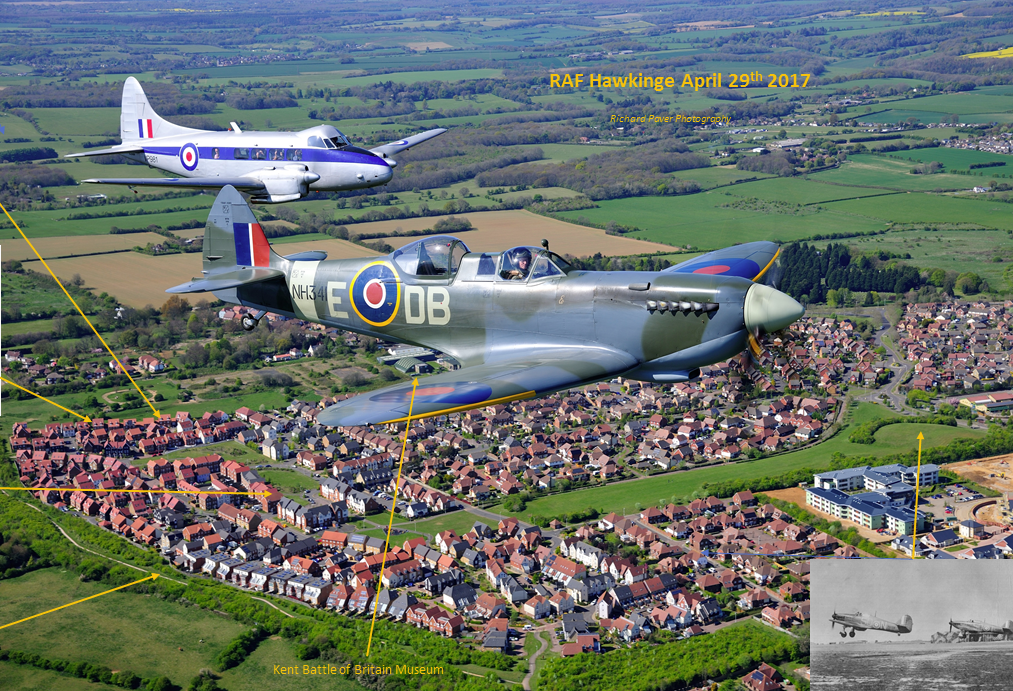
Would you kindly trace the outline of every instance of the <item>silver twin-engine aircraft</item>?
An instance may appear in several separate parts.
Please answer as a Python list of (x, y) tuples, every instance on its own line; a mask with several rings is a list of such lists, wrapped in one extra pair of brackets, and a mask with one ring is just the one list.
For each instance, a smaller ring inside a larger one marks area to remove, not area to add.
[(443, 133), (446, 129), (438, 128), (368, 150), (353, 146), (343, 134), (331, 125), (321, 125), (296, 132), (241, 131), (237, 123), (231, 123), (231, 130), (217, 132), (183, 127), (164, 120), (153, 110), (137, 80), (130, 76), (123, 86), (120, 128), (121, 144), (111, 148), (66, 155), (70, 158), (120, 154), (179, 176), (171, 178), (110, 178), (88, 179), (83, 182), (140, 186), (219, 188), (229, 185), (251, 196), (251, 202), (278, 203), (299, 199), (314, 191), (329, 192), (374, 187), (391, 181), (396, 161), (389, 157)]

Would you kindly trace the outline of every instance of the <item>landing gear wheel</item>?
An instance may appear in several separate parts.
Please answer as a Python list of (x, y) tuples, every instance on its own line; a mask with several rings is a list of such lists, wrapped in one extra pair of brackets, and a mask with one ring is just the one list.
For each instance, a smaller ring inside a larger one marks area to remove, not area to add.
[(849, 632), (849, 636), (852, 637), (856, 636), (855, 635), (855, 631), (853, 630)]
[(241, 322), (242, 326), (245, 331), (251, 331), (255, 329), (259, 322), (259, 320), (252, 317), (248, 315), (242, 317)]
[(842, 638), (846, 638), (847, 637), (847, 633), (843, 631), (839, 633)]

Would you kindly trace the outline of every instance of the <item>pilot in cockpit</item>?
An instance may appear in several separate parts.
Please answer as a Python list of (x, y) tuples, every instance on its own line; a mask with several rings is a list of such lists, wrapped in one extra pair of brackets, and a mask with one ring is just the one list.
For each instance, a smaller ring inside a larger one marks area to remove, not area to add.
[(531, 251), (523, 247), (519, 247), (508, 251), (506, 258), (507, 261), (501, 274), (503, 278), (510, 280), (522, 280), (527, 278), (531, 262)]

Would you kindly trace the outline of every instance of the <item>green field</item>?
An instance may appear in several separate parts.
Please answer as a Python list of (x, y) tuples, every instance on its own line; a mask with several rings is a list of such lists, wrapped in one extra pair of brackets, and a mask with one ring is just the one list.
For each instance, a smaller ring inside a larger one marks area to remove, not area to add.
[[(559, 217), (575, 222), (581, 216), (603, 225), (613, 220), (621, 224), (636, 226), (643, 230), (629, 235), (635, 238), (681, 246), (690, 245), (704, 249), (716, 249), (745, 241), (774, 239), (785, 242), (810, 236), (824, 229), (831, 229), (835, 232), (861, 233), (881, 229), (884, 221), (857, 213), (838, 213), (829, 205), (818, 213), (791, 215), (721, 207), (752, 195), (751, 188), (764, 180), (699, 194), (671, 197), (646, 197), (599, 201), (599, 208), (559, 213)], [(867, 194), (876, 192), (861, 190)]]
[[(844, 185), (864, 185), (914, 191), (930, 191), (938, 189), (955, 190), (968, 189), (979, 183), (972, 177), (942, 173), (927, 175), (910, 173), (911, 169), (918, 163), (914, 161), (898, 160), (884, 155), (864, 154), (851, 155), (838, 169), (816, 172), (808, 176), (810, 180), (829, 182)], [(921, 152), (904, 151), (893, 154), (894, 156), (921, 155)], [(941, 151), (932, 148), (930, 152)], [(928, 160), (939, 160), (933, 157)]]
[[(918, 162), (936, 161), (943, 164), (947, 171), (959, 170), (968, 171), (970, 164), (996, 162), (1005, 162), (1007, 166), (996, 167), (976, 170), (975, 173), (982, 173), (987, 177), (1013, 172), (1013, 168), (1007, 169), (1012, 158), (1008, 155), (973, 150), (944, 147), (931, 148), (894, 152), (889, 155), (912, 161), (912, 165)], [(970, 187), (975, 183), (974, 178), (962, 177), (970, 182), (964, 186)]]
[(626, 513), (659, 503), (682, 502), (701, 494), (700, 489), (704, 483), (716, 483), (736, 479), (754, 479), (781, 474), (807, 467), (818, 469), (828, 466), (832, 454), (841, 453), (850, 456), (881, 456), (916, 449), (918, 432), (924, 433), (926, 438), (923, 448), (946, 444), (958, 437), (981, 437), (984, 433), (977, 430), (905, 423), (885, 427), (877, 432), (876, 443), (871, 445), (857, 444), (847, 441), (850, 427), (873, 419), (893, 415), (877, 404), (861, 403), (855, 410), (848, 425), (827, 441), (796, 451), (759, 460), (678, 472), (540, 498), (530, 502), (522, 512), (509, 512), (498, 506), (490, 510), (503, 515), (516, 515), (523, 518), (533, 515), (551, 516), (592, 507), (604, 512), (619, 511)]
[(1013, 229), (1013, 216), (1008, 204), (983, 199), (914, 193), (850, 201), (833, 202), (825, 205), (832, 212), (878, 220), (881, 225), (886, 222), (900, 223), (955, 224), (974, 224), (988, 228)]
[[(941, 268), (959, 273), (974, 272), (985, 278), (993, 290), (1007, 290), (1011, 288), (1006, 282), (1004, 273), (1013, 257), (1007, 232), (999, 230), (949, 230), (927, 231), (919, 229), (892, 232), (872, 237), (854, 238), (846, 242), (864, 252), (876, 252), (882, 250), (903, 256), (910, 254), (911, 259), (907, 262), (922, 268)], [(996, 257), (1002, 258), (1000, 262), (994, 261)]]
[[(128, 592), (117, 592), (4, 630), (2, 647), (73, 661), (87, 661), (118, 669), (130, 670), (143, 677), (165, 675), (182, 686), (202, 668), (211, 667), (215, 655), (244, 628), (230, 619), (210, 612)], [(55, 567), (0, 581), (0, 617), (5, 621), (14, 621), (107, 590), (107, 584), (80, 581), (76, 574)]]

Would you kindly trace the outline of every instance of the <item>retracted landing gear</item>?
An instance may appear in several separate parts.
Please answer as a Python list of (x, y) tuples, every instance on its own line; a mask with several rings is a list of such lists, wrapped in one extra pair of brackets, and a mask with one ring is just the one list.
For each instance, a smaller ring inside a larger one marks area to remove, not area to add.
[(241, 320), (242, 327), (246, 331), (251, 331), (255, 329), (263, 317), (266, 313), (266, 311), (260, 311), (253, 315), (248, 314), (243, 316)]

